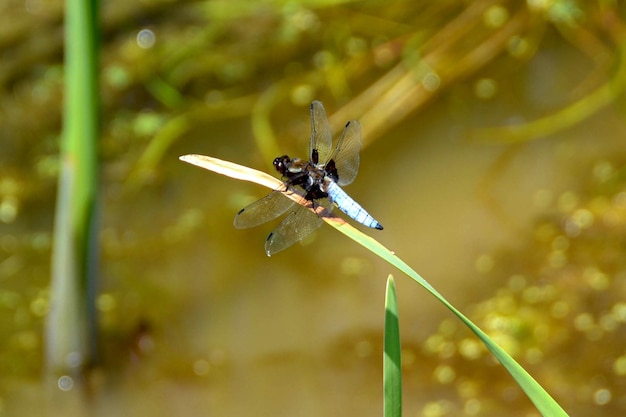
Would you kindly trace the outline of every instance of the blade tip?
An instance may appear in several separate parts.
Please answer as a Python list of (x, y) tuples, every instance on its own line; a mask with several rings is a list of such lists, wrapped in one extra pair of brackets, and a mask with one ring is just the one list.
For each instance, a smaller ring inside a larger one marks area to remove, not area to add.
[(191, 163), (192, 163), (192, 159), (193, 159), (195, 155), (193, 154), (187, 154), (185, 155), (179, 156), (179, 158), (178, 159), (184, 162)]

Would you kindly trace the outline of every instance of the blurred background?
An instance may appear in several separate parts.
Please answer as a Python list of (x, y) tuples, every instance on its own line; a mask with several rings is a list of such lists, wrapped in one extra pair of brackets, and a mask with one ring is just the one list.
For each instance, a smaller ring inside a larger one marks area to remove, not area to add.
[(363, 136), (360, 175), (346, 191), (386, 227), (383, 231), (365, 230), (401, 257), (516, 358), (571, 415), (620, 416), (626, 414), (626, 100), (626, 10), (622, 2), (561, 0), (328, 1), (187, 1), (109, 0), (102, 5), (100, 76), (102, 104), (100, 223), (100, 362), (81, 391), (69, 380), (43, 378), (43, 325), (49, 303), (50, 266), (63, 96), (63, 2), (59, 0), (4, 0), (0, 8), (0, 416), (55, 414), (64, 407), (66, 415), (136, 415), (377, 416), (382, 410), (382, 334), (385, 279), (390, 272), (396, 275), (403, 346), (405, 416), (537, 416), (537, 412), (510, 376), (467, 329), (419, 286), (327, 226), (304, 241), (269, 259), (262, 247), (274, 223), (243, 231), (232, 227), (234, 213), (268, 191), (179, 162), (178, 156), (189, 153), (209, 155), (273, 173), (272, 158), (282, 154), (305, 157), (310, 129), (308, 106), (314, 98), (323, 101), (336, 133), (351, 118), (361, 121)]

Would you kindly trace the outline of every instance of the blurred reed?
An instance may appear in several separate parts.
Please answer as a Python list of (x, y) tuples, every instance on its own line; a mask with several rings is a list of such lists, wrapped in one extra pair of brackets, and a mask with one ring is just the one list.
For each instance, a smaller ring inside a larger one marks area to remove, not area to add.
[(98, 179), (97, 149), (99, 130), (98, 51), (97, 14), (98, 0), (66, 0), (65, 38), (65, 95), (60, 167), (56, 208), (51, 282), (50, 307), (45, 326), (46, 342), (46, 366), (48, 371), (78, 374), (96, 360), (97, 342), (95, 301), (98, 251), (97, 230), (97, 201)]

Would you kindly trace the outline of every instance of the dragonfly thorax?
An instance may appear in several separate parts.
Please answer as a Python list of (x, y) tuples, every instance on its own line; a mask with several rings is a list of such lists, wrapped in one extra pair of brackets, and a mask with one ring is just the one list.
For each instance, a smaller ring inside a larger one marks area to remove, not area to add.
[(286, 180), (287, 186), (300, 186), (305, 192), (305, 199), (310, 200), (319, 199), (328, 197), (327, 190), (329, 181), (334, 180), (333, 175), (328, 174), (322, 165), (316, 165), (315, 163), (298, 158), (291, 158), (286, 155), (275, 158), (273, 164), (276, 169)]

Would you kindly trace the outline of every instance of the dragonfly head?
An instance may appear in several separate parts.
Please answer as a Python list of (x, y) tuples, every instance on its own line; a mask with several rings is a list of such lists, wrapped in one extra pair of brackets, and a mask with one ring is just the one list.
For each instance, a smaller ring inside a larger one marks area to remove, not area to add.
[(276, 170), (284, 176), (287, 172), (292, 163), (292, 161), (290, 157), (286, 155), (284, 155), (274, 159), (273, 164)]

